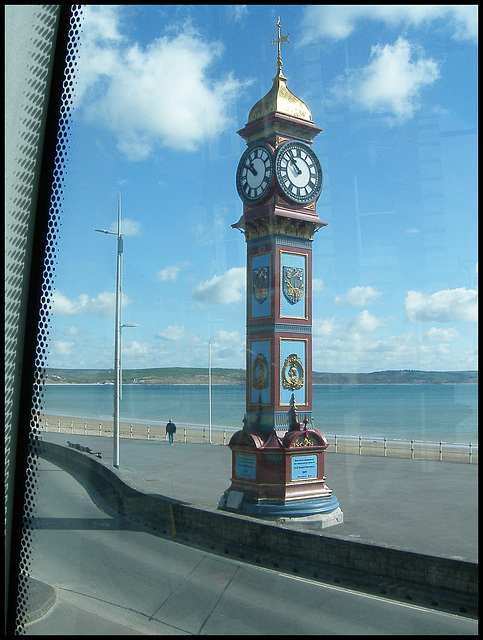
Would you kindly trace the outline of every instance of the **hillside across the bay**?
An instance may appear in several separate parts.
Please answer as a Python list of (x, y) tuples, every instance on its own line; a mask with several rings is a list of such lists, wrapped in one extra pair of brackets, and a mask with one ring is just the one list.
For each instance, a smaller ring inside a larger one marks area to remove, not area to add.
[[(445, 384), (478, 383), (478, 371), (428, 371), (406, 370), (389, 370), (369, 373), (329, 373), (313, 372), (312, 379), (312, 384)], [(125, 369), (122, 373), (122, 384), (146, 384), (169, 385), (183, 384), (192, 385), (209, 383), (209, 373), (208, 368), (193, 368), (172, 367), (168, 368), (136, 369)], [(62, 369), (48, 368), (44, 374), (44, 384), (114, 384), (114, 369)], [(216, 385), (244, 385), (246, 381), (246, 374), (244, 369), (234, 369), (212, 368), (211, 373), (211, 384)]]

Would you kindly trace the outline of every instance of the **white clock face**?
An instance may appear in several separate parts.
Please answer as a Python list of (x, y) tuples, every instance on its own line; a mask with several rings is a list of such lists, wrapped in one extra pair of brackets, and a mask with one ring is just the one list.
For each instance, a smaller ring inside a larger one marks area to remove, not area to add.
[(239, 196), (247, 204), (253, 204), (260, 201), (267, 193), (272, 182), (274, 167), (273, 156), (270, 147), (264, 143), (256, 143), (246, 149), (241, 158), (237, 169), (236, 184)]
[(292, 200), (299, 203), (306, 203), (315, 200), (320, 194), (322, 187), (322, 172), (320, 164), (316, 155), (309, 146), (303, 143), (295, 141), (291, 141), (284, 144), (278, 151), (276, 163), (276, 174), (278, 182), (283, 192)]

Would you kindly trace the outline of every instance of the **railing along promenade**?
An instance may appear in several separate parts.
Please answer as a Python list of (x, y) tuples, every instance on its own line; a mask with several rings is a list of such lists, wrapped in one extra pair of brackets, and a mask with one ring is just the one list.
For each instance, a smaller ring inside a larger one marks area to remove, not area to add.
[[(365, 436), (350, 436), (324, 433), (329, 443), (328, 452), (403, 458), (478, 464), (478, 444), (468, 443), (431, 442), (412, 439), (407, 440)], [(112, 437), (113, 433), (112, 421), (50, 416), (42, 416), (39, 422), (40, 432), (51, 432), (81, 435)], [(174, 441), (206, 444), (227, 445), (231, 437), (238, 429), (202, 426), (187, 426), (178, 423)], [(138, 423), (122, 421), (120, 425), (120, 437), (130, 439), (148, 439), (158, 441), (166, 441), (165, 424), (153, 423)]]

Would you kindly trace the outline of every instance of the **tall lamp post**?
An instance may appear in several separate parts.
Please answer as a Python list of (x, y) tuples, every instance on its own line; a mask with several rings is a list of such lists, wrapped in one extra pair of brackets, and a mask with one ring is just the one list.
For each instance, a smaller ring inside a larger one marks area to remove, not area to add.
[(209, 381), (209, 437), (209, 444), (213, 443), (212, 442), (212, 399), (211, 395), (212, 389), (211, 366), (211, 342), (209, 342), (209, 377), (208, 375)]
[[(120, 352), (120, 399), (122, 399), (122, 345), (122, 334), (121, 332), (120, 339), (120, 348), (119, 346)], [(136, 323), (125, 323), (120, 326), (121, 331), (123, 328), (132, 327), (137, 327), (140, 325)]]
[(121, 331), (122, 327), (139, 326), (135, 324), (129, 324), (121, 325), (121, 301), (122, 297), (121, 282), (122, 259), (123, 249), (123, 237), (121, 233), (121, 199), (119, 194), (118, 205), (118, 216), (117, 233), (102, 229), (96, 229), (95, 231), (106, 234), (117, 236), (116, 302), (115, 323), (115, 345), (114, 360), (115, 374), (114, 397), (114, 418), (113, 433), (114, 437), (113, 450), (113, 466), (119, 468), (120, 463), (119, 442), (119, 423), (120, 409), (121, 387)]

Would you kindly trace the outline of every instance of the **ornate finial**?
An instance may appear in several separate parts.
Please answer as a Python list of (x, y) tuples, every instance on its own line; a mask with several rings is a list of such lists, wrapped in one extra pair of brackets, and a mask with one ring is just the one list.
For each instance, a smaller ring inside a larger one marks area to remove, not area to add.
[(284, 36), (281, 35), (281, 28), (280, 17), (278, 17), (277, 24), (278, 31), (278, 35), (277, 39), (272, 39), (271, 42), (273, 44), (278, 43), (278, 53), (277, 66), (280, 72), (282, 67), (281, 52), (281, 44), (285, 42), (290, 43), (288, 37), (290, 33)]
[(243, 430), (246, 431), (248, 430), (248, 422), (247, 415), (245, 412), (244, 417), (242, 421), (243, 423)]
[(293, 392), (290, 402), (289, 417), (289, 431), (297, 430), (301, 430), (302, 423), (298, 422), (297, 415), (297, 409), (295, 396)]
[(254, 105), (250, 111), (248, 119), (248, 123), (258, 119), (269, 114), (276, 113), (292, 116), (312, 123), (312, 119), (310, 111), (305, 103), (290, 92), (286, 85), (287, 78), (283, 75), (282, 69), (281, 48), (282, 43), (289, 43), (289, 33), (282, 36), (280, 18), (277, 19), (278, 38), (271, 40), (271, 44), (278, 44), (277, 74), (272, 79), (273, 84), (269, 92), (264, 96)]

